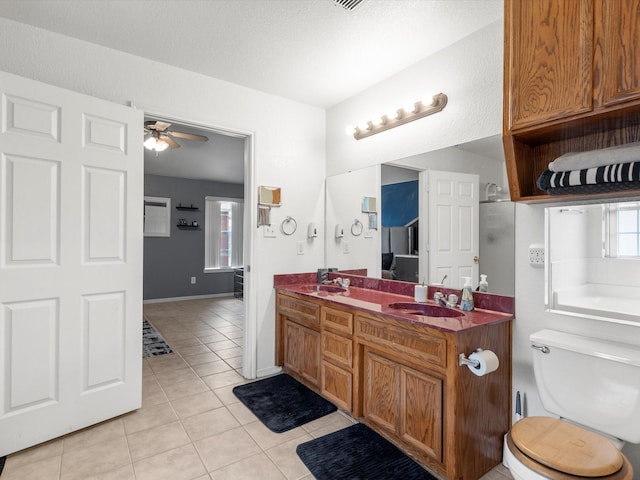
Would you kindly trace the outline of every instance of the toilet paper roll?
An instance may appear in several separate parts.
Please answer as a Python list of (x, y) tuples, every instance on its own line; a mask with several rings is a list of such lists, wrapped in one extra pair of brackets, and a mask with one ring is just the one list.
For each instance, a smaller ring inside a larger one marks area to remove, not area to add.
[(489, 350), (483, 350), (481, 351), (475, 352), (469, 355), (469, 360), (477, 361), (480, 363), (476, 368), (472, 365), (468, 365), (469, 370), (477, 376), (483, 376), (496, 370), (499, 366), (499, 360), (496, 354)]
[(427, 300), (427, 286), (417, 285), (416, 284), (414, 291), (414, 298), (416, 302), (426, 302)]

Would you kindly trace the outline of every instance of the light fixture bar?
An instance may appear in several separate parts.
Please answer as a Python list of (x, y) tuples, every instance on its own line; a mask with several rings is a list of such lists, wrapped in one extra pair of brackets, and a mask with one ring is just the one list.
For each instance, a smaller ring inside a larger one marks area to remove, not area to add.
[(357, 140), (359, 140), (381, 132), (413, 121), (439, 112), (443, 110), (447, 104), (448, 99), (446, 95), (441, 92), (433, 96), (431, 104), (424, 105), (424, 101), (419, 101), (414, 104), (413, 112), (407, 113), (406, 109), (399, 109), (396, 111), (397, 117), (393, 118), (394, 114), (387, 114), (382, 116), (382, 123), (369, 121), (358, 125), (353, 133), (353, 137)]

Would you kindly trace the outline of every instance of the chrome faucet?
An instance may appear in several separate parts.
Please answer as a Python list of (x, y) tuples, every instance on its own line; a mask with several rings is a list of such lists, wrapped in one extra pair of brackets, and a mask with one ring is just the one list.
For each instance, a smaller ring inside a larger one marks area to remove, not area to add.
[(345, 279), (339, 277), (335, 279), (334, 278), (333, 283), (343, 288), (348, 288), (350, 284), (350, 280), (345, 278)]

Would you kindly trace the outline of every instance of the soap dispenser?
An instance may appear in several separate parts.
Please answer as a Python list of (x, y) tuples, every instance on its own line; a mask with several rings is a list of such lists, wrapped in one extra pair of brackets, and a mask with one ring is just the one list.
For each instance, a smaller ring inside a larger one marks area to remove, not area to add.
[(471, 277), (463, 277), (465, 282), (463, 286), (460, 305), (460, 309), (464, 311), (472, 311), (474, 308), (474, 304), (472, 287), (471, 282)]
[(480, 280), (478, 288), (479, 293), (480, 292), (488, 292), (488, 288), (487, 275), (485, 274), (481, 274), (480, 276)]

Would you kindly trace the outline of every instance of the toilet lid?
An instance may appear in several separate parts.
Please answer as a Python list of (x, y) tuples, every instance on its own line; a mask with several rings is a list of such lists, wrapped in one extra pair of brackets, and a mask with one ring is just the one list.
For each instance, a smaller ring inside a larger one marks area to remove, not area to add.
[(623, 462), (623, 457), (620, 451), (609, 441), (603, 437), (562, 420), (548, 417), (527, 417), (513, 424), (511, 436), (516, 446), (525, 454), (536, 461), (553, 469), (572, 475), (587, 477), (594, 477), (610, 475), (621, 469)]

